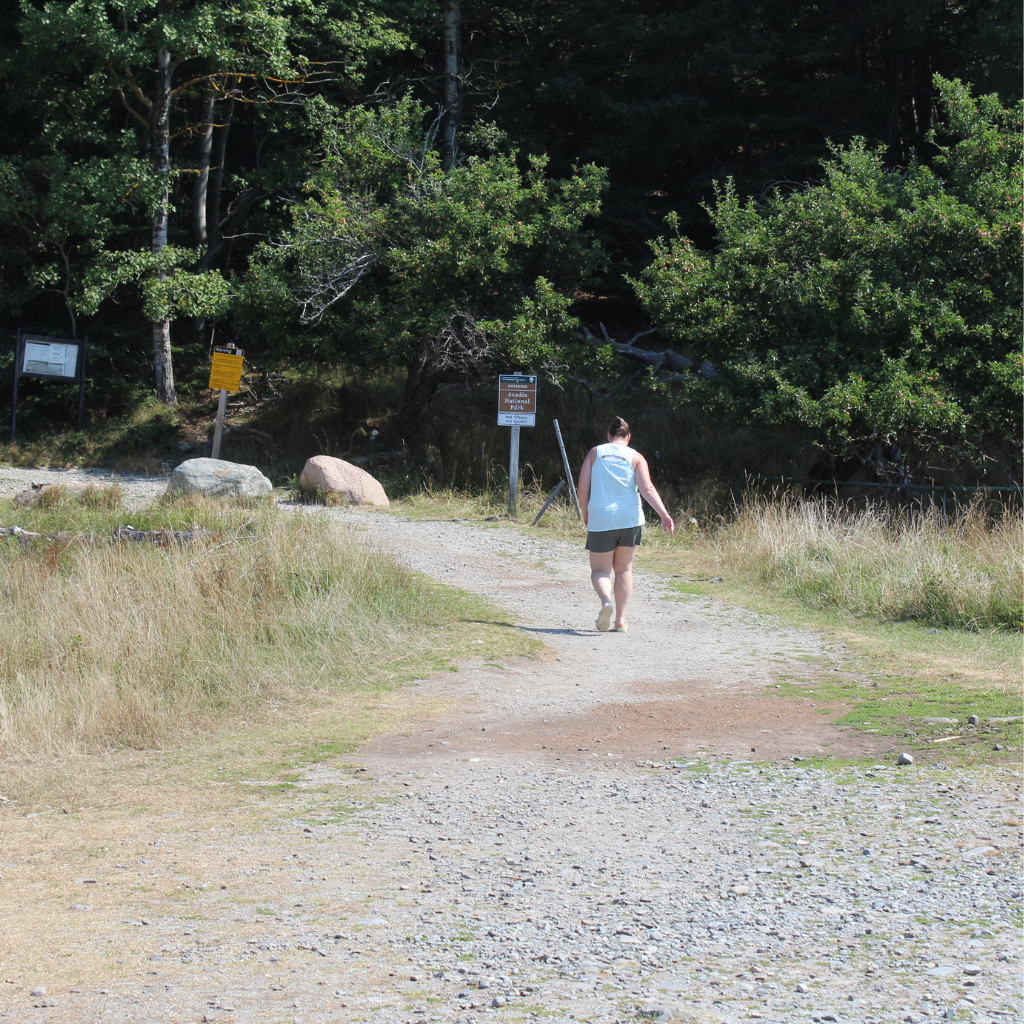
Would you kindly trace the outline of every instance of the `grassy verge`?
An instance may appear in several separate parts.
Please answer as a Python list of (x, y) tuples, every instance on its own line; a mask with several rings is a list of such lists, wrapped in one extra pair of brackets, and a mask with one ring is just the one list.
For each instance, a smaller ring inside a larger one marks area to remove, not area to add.
[[(1021, 515), (1008, 515), (1002, 523), (988, 520), (975, 509), (943, 525), (935, 516), (904, 517), (874, 513), (848, 515), (796, 503), (751, 505), (735, 521), (700, 524), (687, 508), (679, 511), (677, 534), (672, 538), (648, 528), (637, 564), (668, 577), (679, 595), (704, 596), (770, 615), (788, 625), (821, 631), (845, 653), (845, 671), (831, 675), (810, 661), (798, 678), (780, 678), (773, 687), (778, 694), (813, 700), (826, 715), (838, 704), (850, 708), (838, 724), (898, 740), (900, 747), (951, 761), (998, 760), (1017, 758), (1022, 742), (1021, 722), (992, 723), (988, 720), (1021, 714), (1021, 651), (1020, 614), (1022, 562)], [(461, 520), (486, 525), (509, 525), (503, 495), (422, 492), (395, 504), (396, 512), (417, 517)], [(529, 526), (546, 496), (534, 490), (525, 491), (517, 524), (526, 534), (582, 542), (584, 532), (569, 502), (558, 501), (535, 529)], [(957, 718), (957, 725), (927, 725), (923, 718)], [(973, 713), (981, 718), (978, 727), (965, 724)], [(958, 733), (963, 739), (933, 742)]]
[[(123, 512), (116, 491), (98, 491), (31, 510), (0, 503), (0, 526), (16, 526), (45, 535), (39, 540), (0, 539), (0, 581), (6, 608), (0, 624), (0, 750), (6, 765), (4, 794), (11, 797), (13, 766), (30, 766), (123, 747), (141, 749), (178, 746), (198, 731), (264, 722), (289, 739), (259, 744), (242, 759), (316, 759), (348, 749), (375, 729), (393, 726), (395, 713), (378, 714), (382, 694), (399, 685), (469, 657), (531, 653), (532, 642), (504, 626), (484, 601), (418, 577), (320, 514), (286, 512), (260, 502), (246, 509), (196, 501), (159, 503), (144, 511)], [(201, 529), (193, 542), (167, 546), (113, 539), (115, 531), (129, 523), (138, 529)], [(325, 715), (323, 727), (290, 733), (289, 721), (310, 722), (310, 707)]]

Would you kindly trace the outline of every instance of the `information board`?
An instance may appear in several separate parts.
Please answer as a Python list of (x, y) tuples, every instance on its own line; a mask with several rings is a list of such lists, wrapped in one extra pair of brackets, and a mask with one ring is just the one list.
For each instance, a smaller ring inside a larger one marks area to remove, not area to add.
[(11, 441), (15, 442), (19, 385), (20, 378), (33, 378), (62, 382), (78, 382), (79, 390), (77, 426), (81, 430), (83, 422), (88, 337), (77, 339), (64, 339), (25, 333), (19, 328), (16, 335), (11, 414)]
[(211, 389), (236, 393), (240, 391), (240, 383), (243, 370), (243, 350), (235, 348), (228, 348), (214, 347), (209, 384)]
[(78, 370), (80, 342), (55, 339), (25, 334), (21, 336), (23, 341), (21, 374), (68, 380), (76, 380), (79, 376)]
[(534, 427), (536, 422), (537, 398), (537, 375), (515, 374), (499, 375), (499, 388), (498, 425), (507, 426), (525, 426)]

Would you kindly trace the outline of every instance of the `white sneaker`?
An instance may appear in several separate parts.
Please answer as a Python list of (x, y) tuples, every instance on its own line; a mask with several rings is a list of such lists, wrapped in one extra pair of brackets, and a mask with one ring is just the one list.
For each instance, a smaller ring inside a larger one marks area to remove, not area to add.
[(614, 612), (614, 606), (610, 603), (604, 603), (598, 616), (596, 622), (596, 629), (599, 631), (609, 631)]

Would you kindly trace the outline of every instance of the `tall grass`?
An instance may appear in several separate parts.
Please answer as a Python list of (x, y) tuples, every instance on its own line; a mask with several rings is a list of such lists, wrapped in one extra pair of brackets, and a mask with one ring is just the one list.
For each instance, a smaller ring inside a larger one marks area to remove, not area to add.
[[(942, 628), (1021, 631), (1024, 612), (1024, 520), (1019, 509), (994, 518), (979, 504), (944, 519), (938, 511), (875, 507), (857, 511), (833, 502), (754, 498), (734, 518), (710, 517), (704, 507), (690, 504), (676, 513), (677, 532), (672, 538), (660, 531), (650, 515), (640, 556), (664, 567), (696, 569), (746, 579), (775, 592), (784, 592), (817, 608), (842, 610), (884, 621), (923, 621)], [(505, 520), (505, 493), (423, 489), (398, 506), (415, 514), (481, 520), (491, 516)], [(537, 533), (559, 536), (582, 546), (585, 531), (568, 498), (558, 498), (544, 515)], [(527, 527), (547, 496), (534, 483), (521, 490), (518, 523)]]
[[(214, 712), (266, 702), (295, 699), (318, 689), (378, 683), (416, 671), (425, 661), (449, 654), (443, 628), (461, 613), (446, 596), (320, 514), (290, 514), (267, 506), (253, 510), (157, 508), (141, 517), (103, 509), (94, 502), (89, 508), (69, 502), (40, 511), (0, 510), (0, 520), (16, 519), (25, 528), (68, 527), (83, 519), (88, 532), (25, 545), (0, 539), (0, 751), (4, 757), (60, 755), (116, 744), (145, 747), (200, 724)], [(118, 524), (184, 526), (184, 521), (212, 523), (214, 531), (197, 543), (164, 547), (110, 539)]]
[(821, 609), (841, 609), (887, 621), (921, 620), (943, 628), (1021, 630), (1024, 611), (1024, 534), (1019, 510), (994, 520), (978, 505), (946, 520), (937, 511), (875, 508), (854, 512), (832, 503), (791, 500), (758, 500), (744, 507), (734, 522), (713, 531), (708, 540), (724, 561), (768, 586), (779, 588)]

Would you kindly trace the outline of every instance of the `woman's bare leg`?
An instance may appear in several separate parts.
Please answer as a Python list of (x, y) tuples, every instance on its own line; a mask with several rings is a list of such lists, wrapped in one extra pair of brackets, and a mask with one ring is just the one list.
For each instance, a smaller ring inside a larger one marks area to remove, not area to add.
[(614, 550), (612, 563), (614, 570), (614, 591), (616, 610), (614, 623), (616, 627), (625, 625), (625, 615), (632, 591), (632, 568), (636, 547), (624, 547), (620, 546)]
[(613, 587), (611, 577), (614, 552), (590, 552), (591, 578), (593, 586), (603, 604), (611, 603), (613, 599)]

